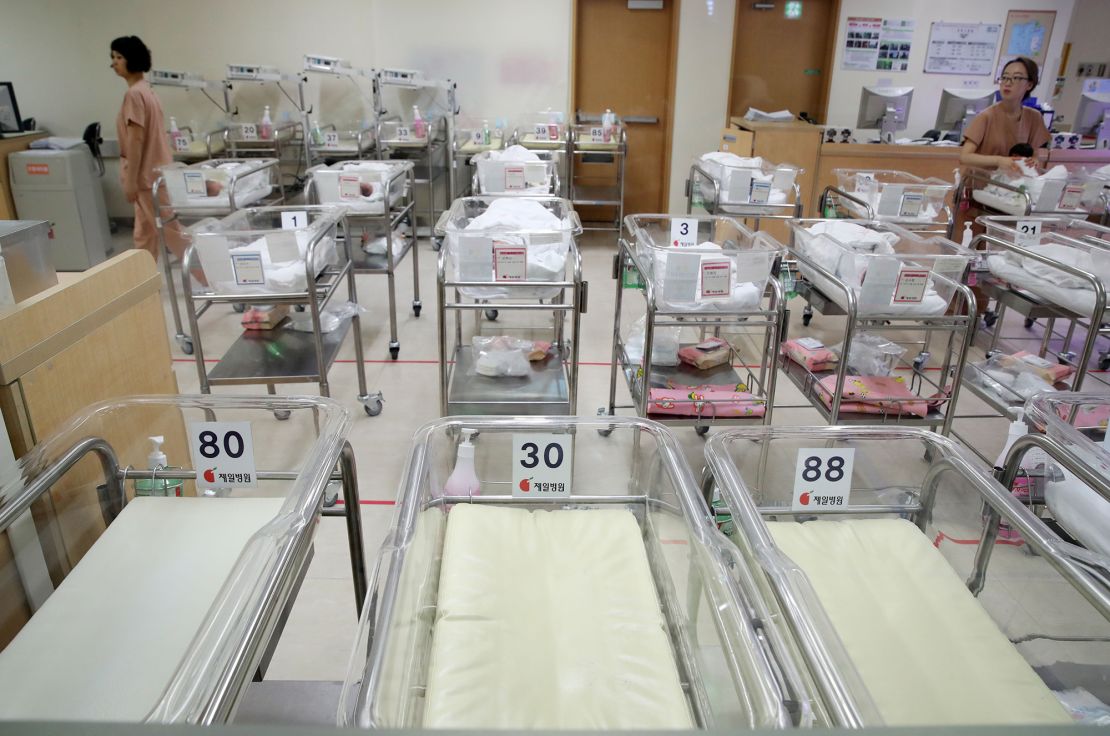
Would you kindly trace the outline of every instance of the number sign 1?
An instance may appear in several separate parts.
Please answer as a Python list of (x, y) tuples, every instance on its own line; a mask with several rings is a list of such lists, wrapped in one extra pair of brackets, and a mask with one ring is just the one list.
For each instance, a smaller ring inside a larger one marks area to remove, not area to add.
[(256, 487), (257, 481), (250, 422), (190, 422), (189, 427), (189, 438), (193, 468), (197, 471), (196, 484), (198, 489), (218, 489)]
[(794, 511), (818, 511), (835, 508), (842, 509), (848, 507), (855, 448), (829, 448), (811, 449), (803, 448), (798, 450), (792, 505)]
[(512, 480), (513, 484), (512, 493), (513, 497), (542, 499), (556, 497), (567, 497), (571, 494), (573, 459), (573, 448), (571, 436), (566, 434), (551, 434), (529, 433), (525, 434), (513, 434)]

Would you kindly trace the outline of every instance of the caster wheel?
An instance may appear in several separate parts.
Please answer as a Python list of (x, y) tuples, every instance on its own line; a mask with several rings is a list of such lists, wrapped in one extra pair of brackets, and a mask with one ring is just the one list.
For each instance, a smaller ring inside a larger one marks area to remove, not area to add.
[(291, 415), (291, 410), (275, 410), (274, 413), (275, 418), (280, 421), (288, 420)]
[(498, 310), (494, 309), (488, 309), (484, 311), (485, 317), (490, 321), (496, 321), (499, 315)]
[(998, 317), (996, 313), (992, 311), (984, 312), (983, 321), (986, 327), (992, 327), (996, 324)]
[(381, 400), (374, 400), (364, 404), (364, 410), (368, 416), (372, 417), (377, 416), (382, 412), (383, 404)]
[(418, 318), (421, 316), (422, 305), (420, 301), (414, 301), (412, 307), (414, 316)]
[(813, 314), (803, 314), (802, 321), (804, 326), (809, 326), (812, 320)]
[(1031, 318), (1026, 318), (1024, 322), (1025, 329), (1029, 329), (1035, 324), (1036, 320)]
[(612, 427), (604, 429), (597, 429), (598, 434), (602, 437), (609, 437), (613, 431)]
[(186, 355), (193, 355), (194, 351), (194, 346), (192, 340), (181, 340), (181, 346), (182, 352)]
[(390, 355), (392, 360), (397, 360), (399, 355), (400, 348), (398, 343), (398, 345), (391, 345), (389, 348)]
[(246, 311), (247, 307), (246, 303), (234, 303), (233, 308), (234, 312), (238, 313), (242, 313)]
[(709, 426), (696, 426), (695, 431), (698, 436), (705, 436), (709, 430)]
[(295, 305), (294, 309), (298, 312), (302, 312), (306, 311), (306, 306), (302, 304), (303, 305)]
[(1105, 371), (1110, 369), (1110, 356), (1105, 356), (1100, 358), (1098, 364), (1099, 369)]

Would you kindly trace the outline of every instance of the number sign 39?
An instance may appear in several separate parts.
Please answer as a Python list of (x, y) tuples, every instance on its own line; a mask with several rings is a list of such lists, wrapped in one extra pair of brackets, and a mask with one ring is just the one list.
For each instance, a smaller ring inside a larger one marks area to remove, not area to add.
[(196, 482), (198, 489), (222, 489), (240, 487), (256, 487), (257, 481), (250, 422), (190, 422), (189, 435), (192, 463), (197, 475)]
[(826, 509), (841, 509), (848, 506), (851, 487), (852, 472), (855, 448), (829, 448), (811, 449), (803, 448), (798, 451), (792, 506), (793, 511), (820, 511)]
[(512, 495), (519, 498), (538, 498), (565, 497), (570, 495), (573, 463), (573, 448), (570, 435), (562, 434), (529, 434), (513, 434), (513, 450)]

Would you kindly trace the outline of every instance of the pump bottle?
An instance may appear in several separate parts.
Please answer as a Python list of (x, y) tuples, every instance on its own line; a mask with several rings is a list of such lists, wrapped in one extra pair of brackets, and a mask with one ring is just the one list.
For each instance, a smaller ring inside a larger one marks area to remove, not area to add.
[(270, 106), (265, 106), (263, 116), (259, 128), (259, 136), (261, 139), (268, 140), (272, 138), (273, 134), (273, 125), (270, 113)]
[(445, 483), (444, 491), (445, 495), (454, 496), (467, 496), (480, 494), (480, 482), (474, 466), (474, 447), (468, 434), (458, 447), (455, 467)]

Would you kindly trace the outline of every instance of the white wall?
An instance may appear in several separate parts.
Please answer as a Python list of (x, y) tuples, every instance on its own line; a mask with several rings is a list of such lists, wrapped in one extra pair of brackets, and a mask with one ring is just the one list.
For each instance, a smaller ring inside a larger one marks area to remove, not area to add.
[(1110, 3), (1105, 0), (1076, 0), (1067, 40), (1072, 45), (1065, 76), (1066, 80), (1063, 90), (1056, 103), (1056, 111), (1061, 124), (1071, 125), (1078, 108), (1083, 80), (1076, 76), (1077, 66), (1081, 63), (1095, 62), (1100, 63), (1110, 63), (1110, 45), (1107, 40), (1110, 35)]
[[(1004, 24), (1009, 9), (1057, 11), (1042, 76), (1042, 83), (1033, 94), (1043, 100), (1050, 95), (1076, 0), (901, 0), (897, 3), (881, 0), (843, 0), (841, 6), (827, 120), (830, 126), (855, 128), (862, 87), (888, 80), (895, 86), (913, 86), (914, 93), (906, 136), (915, 137), (934, 127), (941, 93), (945, 87), (962, 87), (966, 79), (977, 88), (994, 88), (993, 76), (966, 76), (923, 73), (931, 22), (935, 21), (958, 22), (988, 22)], [(847, 18), (853, 16), (899, 18), (916, 18), (917, 22), (912, 41), (908, 72), (874, 71), (850, 71), (842, 69)]]
[(707, 14), (707, 4), (699, 0), (687, 0), (681, 4), (677, 63), (669, 194), (669, 212), (685, 212), (686, 201), (684, 187), (692, 160), (701, 154), (718, 149), (721, 130), (727, 122), (727, 107), (732, 59), (732, 40), (736, 5), (735, 0), (716, 0), (712, 17)]

